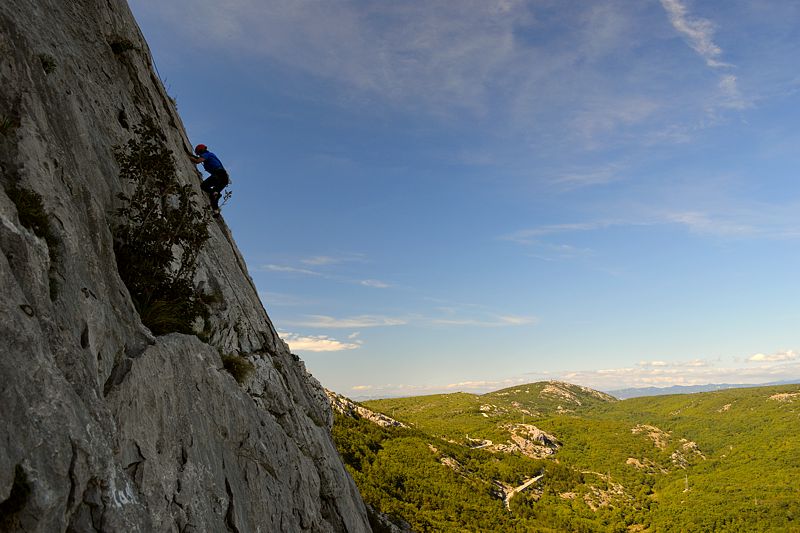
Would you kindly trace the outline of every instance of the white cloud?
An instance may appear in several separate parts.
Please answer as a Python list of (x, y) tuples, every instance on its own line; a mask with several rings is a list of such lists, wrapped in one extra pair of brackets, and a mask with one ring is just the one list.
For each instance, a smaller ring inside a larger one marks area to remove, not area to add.
[(361, 347), (361, 342), (350, 343), (337, 340), (327, 336), (304, 336), (292, 333), (282, 332), (280, 336), (289, 346), (293, 352), (331, 352), (357, 349)]
[(315, 328), (352, 329), (403, 325), (409, 322), (405, 319), (388, 317), (377, 315), (362, 315), (351, 317), (338, 318), (322, 315), (309, 315), (308, 320), (300, 321), (286, 321), (288, 325)]
[(757, 353), (748, 358), (747, 360), (753, 362), (771, 362), (792, 361), (798, 359), (799, 354), (792, 350), (788, 350), (779, 352), (771, 354)]
[(373, 389), (375, 387), (372, 385), (358, 385), (351, 387), (351, 390), (356, 391), (364, 391)]

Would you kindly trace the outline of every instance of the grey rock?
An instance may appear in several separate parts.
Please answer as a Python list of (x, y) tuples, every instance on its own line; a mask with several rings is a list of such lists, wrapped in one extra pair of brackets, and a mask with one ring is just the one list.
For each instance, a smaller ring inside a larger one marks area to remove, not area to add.
[[(122, 182), (111, 149), (131, 137), (130, 127), (149, 115), (159, 123), (176, 158), (182, 180), (199, 188), (199, 177), (193, 165), (179, 156), (188, 142), (179, 116), (152, 67), (149, 51), (126, 3), (120, 0), (5, 0), (0, 17), (0, 255), (0, 531), (370, 531), (364, 504), (330, 440), (331, 410), (323, 389), (278, 336), (260, 301), (244, 261), (222, 219), (210, 225), (211, 238), (200, 256), (197, 278), (207, 292), (218, 295), (207, 330), (208, 344), (186, 335), (153, 336), (142, 324), (117, 271), (110, 228), (118, 194), (130, 186)], [(12, 183), (41, 194), (55, 240), (49, 243), (22, 225), (15, 205), (6, 193)], [(219, 353), (237, 353), (253, 363), (257, 371), (241, 386), (223, 369)], [(124, 40), (134, 45), (124, 49), (111, 46)]]
[(332, 391), (325, 389), (332, 408), (336, 411), (345, 416), (353, 418), (362, 418), (382, 427), (393, 427), (408, 428), (409, 426), (381, 413), (370, 410), (344, 396)]

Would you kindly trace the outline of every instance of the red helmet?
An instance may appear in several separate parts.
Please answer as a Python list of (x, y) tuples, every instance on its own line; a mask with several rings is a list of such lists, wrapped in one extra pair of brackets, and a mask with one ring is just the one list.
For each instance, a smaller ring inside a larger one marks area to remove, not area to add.
[(207, 151), (207, 146), (203, 144), (198, 144), (195, 148), (195, 154), (197, 154), (198, 155)]

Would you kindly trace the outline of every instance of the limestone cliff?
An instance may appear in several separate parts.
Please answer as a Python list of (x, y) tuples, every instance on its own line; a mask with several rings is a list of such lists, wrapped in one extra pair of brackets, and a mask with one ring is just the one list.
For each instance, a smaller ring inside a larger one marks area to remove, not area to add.
[[(369, 531), (364, 505), (330, 439), (331, 411), (323, 389), (279, 338), (259, 300), (243, 259), (223, 221), (211, 223), (211, 238), (200, 256), (197, 280), (216, 297), (206, 329), (208, 342), (177, 333), (156, 338), (143, 326), (117, 270), (110, 227), (118, 193), (125, 191), (111, 148), (130, 139), (132, 126), (147, 116), (155, 118), (174, 153), (181, 154), (187, 139), (180, 118), (153, 69), (148, 48), (124, 0), (4, 0), (0, 18), (0, 322), (0, 529), (27, 531), (352, 531)], [(19, 202), (11, 201), (10, 186), (41, 194), (49, 233), (44, 236), (21, 223)], [(240, 386), (223, 368), (220, 353), (239, 353), (255, 364), (256, 372)], [(190, 162), (177, 158), (182, 181), (199, 188), (198, 176)]]

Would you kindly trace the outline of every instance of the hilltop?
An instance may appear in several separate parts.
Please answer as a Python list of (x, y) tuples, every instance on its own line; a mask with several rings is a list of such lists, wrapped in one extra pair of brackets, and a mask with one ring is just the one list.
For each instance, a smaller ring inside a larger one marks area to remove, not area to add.
[(546, 381), (517, 386), (480, 395), (462, 392), (368, 401), (362, 403), (365, 407), (391, 416), (400, 420), (408, 420), (419, 429), (455, 442), (475, 441), (480, 440), (484, 445), (488, 441), (499, 442), (511, 439), (513, 435), (534, 432), (534, 428), (525, 423), (539, 417), (580, 412), (597, 405), (617, 401), (612, 396), (589, 388), (558, 381)]
[(507, 388), (481, 395), (482, 399), (487, 402), (514, 408), (531, 416), (541, 416), (545, 414), (575, 412), (580, 409), (604, 403), (613, 402), (617, 399), (610, 395), (590, 388), (559, 381), (547, 381), (534, 383)]

